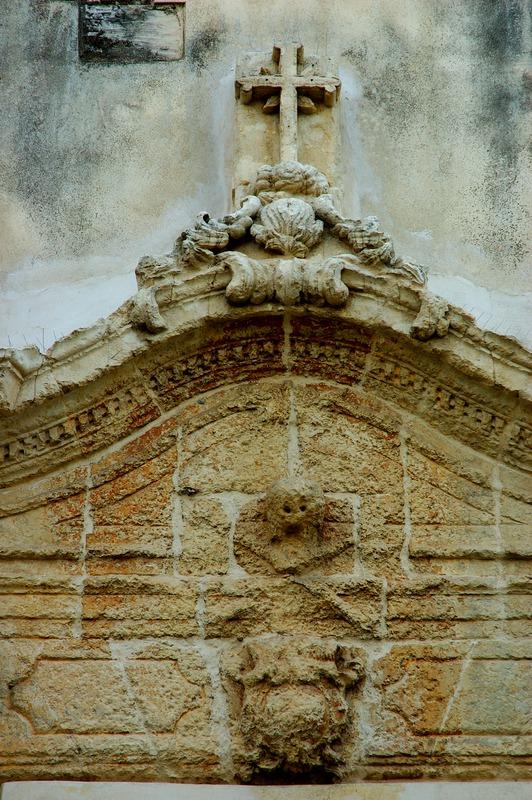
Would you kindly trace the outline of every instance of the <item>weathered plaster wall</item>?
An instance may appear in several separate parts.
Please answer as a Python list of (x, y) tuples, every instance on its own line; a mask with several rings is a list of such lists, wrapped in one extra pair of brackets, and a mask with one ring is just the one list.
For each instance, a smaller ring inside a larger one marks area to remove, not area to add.
[(229, 207), (233, 108), (232, 80), (235, 61), (246, 50), (268, 50), (275, 38), (300, 38), (308, 50), (337, 60), (342, 65), (347, 207), (380, 216), (402, 252), (430, 267), (432, 288), (477, 313), (483, 326), (527, 338), (530, 280), (527, 270), (528, 209), (530, 205), (527, 130), (530, 108), (530, 80), (526, 55), (530, 42), (530, 20), (526, 0), (473, 0), (441, 3), (437, 0), (337, 0), (333, 3), (242, 0), (187, 0), (186, 58), (179, 62), (138, 65), (80, 65), (77, 54), (77, 8), (72, 0), (26, 0), (1, 5), (2, 56), (0, 155), (2, 182), (0, 221), (2, 300), (1, 343), (49, 345), (55, 338), (108, 313), (134, 291), (133, 269), (139, 256), (169, 248), (176, 233), (201, 210), (222, 211)]

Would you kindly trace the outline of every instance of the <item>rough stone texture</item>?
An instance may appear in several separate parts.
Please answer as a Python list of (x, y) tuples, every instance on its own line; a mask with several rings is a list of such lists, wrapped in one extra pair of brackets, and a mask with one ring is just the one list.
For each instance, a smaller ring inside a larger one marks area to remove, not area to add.
[[(232, 366), (225, 386), (212, 384), (172, 407), (170, 382), (163, 385), (164, 415), (139, 430), (134, 418), (127, 439), (118, 439), (53, 473), (17, 481), (0, 492), (0, 538), (2, 750), (0, 776), (6, 779), (63, 778), (178, 780), (191, 782), (358, 779), (527, 778), (531, 768), (529, 732), (530, 640), (530, 483), (524, 471), (491, 459), (371, 391), (374, 383), (349, 387), (324, 376), (312, 377), (313, 360), (297, 361), (303, 331), (314, 329), (299, 319), (284, 341), (285, 374), (259, 379), (242, 363), (243, 381)], [(281, 517), (286, 502), (309, 502), (309, 506)], [(288, 549), (277, 552), (274, 544), (287, 540)], [(165, 359), (156, 351), (157, 370)], [(198, 380), (197, 364), (188, 379)]]
[[(479, 315), (490, 328), (529, 336), (530, 282), (527, 257), (529, 188), (528, 135), (531, 90), (527, 1), (442, 3), (435, 0), (367, 0), (360, 1), (354, 15), (352, 0), (339, 0), (332, 6), (319, 0), (298, 0), (287, 9), (286, 0), (271, 0), (265, 13), (248, 0), (188, 2), (184, 59), (169, 64), (91, 65), (79, 63), (77, 4), (74, 0), (3, 3), (2, 36), (3, 184), (1, 203), (2, 338), (5, 345), (25, 346), (24, 336), (39, 347), (110, 312), (133, 291), (131, 266), (152, 244), (162, 252), (171, 241), (174, 227), (189, 225), (197, 209), (222, 215), (228, 208), (231, 187), (225, 177), (226, 161), (233, 162), (229, 122), (236, 62), (246, 49), (270, 51), (273, 40), (303, 41), (307, 51), (342, 65), (342, 107), (302, 116), (301, 158), (345, 183), (345, 210), (350, 216), (380, 215), (402, 251), (432, 269), (433, 290)], [(239, 180), (249, 180), (256, 167), (276, 160), (275, 116), (264, 115), (260, 103), (240, 106), (235, 132), (244, 140), (236, 158)], [(340, 115), (345, 133), (345, 162), (338, 158), (338, 139), (328, 123)]]
[[(317, 530), (304, 526), (298, 530), (288, 530), (284, 535), (285, 515), (292, 515), (281, 506), (281, 535), (276, 535), (268, 509), (268, 497), (260, 500), (251, 502), (242, 508), (235, 530), (234, 540), (235, 554), (238, 564), (251, 574), (278, 573), (314, 573), (332, 574), (352, 571), (354, 566), (355, 532), (354, 508), (349, 499), (323, 499), (324, 506), (314, 509), (325, 516)], [(287, 483), (291, 489), (294, 484), (293, 478), (274, 484), (277, 497), (279, 484)], [(297, 481), (294, 485), (299, 488), (315, 487), (313, 483)], [(299, 511), (303, 523), (308, 522), (308, 512), (313, 510), (305, 508), (304, 512)], [(316, 490), (311, 488), (311, 492), (305, 491), (303, 496), (321, 500), (320, 496), (314, 498)], [(283, 507), (286, 493), (281, 493)], [(301, 499), (301, 492), (297, 491), (298, 499)], [(289, 496), (293, 499), (293, 490)]]
[(69, 778), (292, 783), (395, 779), (519, 778), (530, 776), (530, 530), (530, 355), (513, 340), (483, 331), (468, 314), (427, 293), (423, 268), (399, 257), (374, 218), (353, 220), (338, 213), (326, 179), (317, 169), (296, 161), (306, 127), (296, 113), (335, 99), (340, 82), (326, 83), (296, 44), (272, 51), (282, 76), (263, 70), (238, 84), (242, 102), (266, 98), (265, 111), (279, 110), (280, 164), (263, 167), (240, 209), (219, 219), (204, 214), (181, 234), (169, 256), (142, 258), (136, 271), (139, 292), (108, 318), (59, 342), (46, 354), (10, 348), (0, 353), (0, 609), (0, 635), (6, 651), (0, 685), (6, 746), (0, 757), (0, 778)]
[(235, 761), (241, 776), (249, 780), (257, 772), (270, 777), (279, 774), (309, 778), (317, 771), (324, 778), (334, 776), (345, 760), (339, 750), (351, 723), (349, 699), (364, 676), (363, 651), (345, 646), (325, 644), (311, 640), (294, 639), (289, 642), (264, 641), (237, 648), (227, 654), (223, 668), (232, 714), (235, 743)]

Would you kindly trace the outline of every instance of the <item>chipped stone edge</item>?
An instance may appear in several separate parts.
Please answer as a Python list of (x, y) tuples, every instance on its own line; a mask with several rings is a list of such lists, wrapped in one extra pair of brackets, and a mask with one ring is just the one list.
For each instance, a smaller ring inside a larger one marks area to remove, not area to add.
[[(220, 269), (195, 274), (179, 283), (164, 284), (155, 291), (155, 298), (165, 327), (154, 333), (140, 330), (130, 318), (135, 298), (130, 298), (113, 313), (89, 327), (76, 330), (59, 340), (43, 354), (34, 347), (22, 349), (0, 349), (0, 416), (9, 416), (30, 404), (43, 402), (76, 387), (84, 385), (150, 349), (154, 343), (163, 343), (190, 329), (218, 318), (237, 319), (284, 311), (280, 303), (241, 307), (230, 306), (225, 300), (224, 292), (231, 279), (231, 271), (223, 265)], [(519, 393), (522, 398), (532, 400), (532, 392), (527, 381), (532, 365), (532, 354), (513, 337), (504, 336), (479, 328), (471, 315), (455, 306), (448, 306), (449, 335), (440, 340), (432, 339), (422, 345), (425, 350), (435, 351), (451, 363), (455, 355), (463, 365), (462, 371), (468, 372), (468, 364), (477, 375), (482, 362), (486, 360), (485, 378), (490, 384)], [(326, 315), (408, 336), (426, 298), (425, 289), (405, 281), (377, 280), (362, 269), (343, 270), (342, 279), (350, 290), (350, 301), (345, 309), (326, 308)], [(313, 305), (294, 308), (312, 313)], [(493, 362), (491, 372), (487, 362)], [(501, 366), (498, 378), (497, 365)]]
[[(27, 436), (41, 427), (43, 418), (49, 417), (51, 426), (65, 414), (84, 413), (89, 395), (92, 403), (113, 384), (116, 375), (131, 363), (134, 374), (137, 357), (158, 359), (162, 350), (179, 352), (179, 342), (190, 333), (205, 332), (205, 345), (209, 342), (208, 330), (215, 323), (251, 322), (256, 317), (304, 316), (351, 324), (356, 327), (361, 326), (372, 332), (380, 341), (389, 342), (390, 358), (402, 361), (406, 352), (408, 361), (414, 366), (420, 357), (433, 356), (435, 370), (451, 369), (461, 381), (474, 385), (475, 402), (500, 405), (527, 427), (532, 394), (529, 377), (532, 363), (532, 355), (514, 339), (479, 329), (470, 315), (456, 307), (446, 306), (447, 335), (420, 342), (413, 338), (412, 326), (427, 298), (426, 289), (402, 276), (369, 273), (364, 266), (344, 268), (342, 278), (349, 290), (349, 298), (342, 308), (304, 304), (287, 307), (273, 302), (233, 306), (227, 302), (225, 291), (232, 277), (231, 270), (222, 262), (215, 267), (186, 276), (180, 281), (171, 279), (154, 288), (153, 295), (162, 323), (155, 332), (140, 328), (131, 317), (135, 299), (130, 298), (108, 317), (87, 328), (78, 330), (59, 340), (43, 355), (36, 348), (0, 351), (0, 441)], [(55, 405), (54, 413), (45, 410), (51, 403)]]

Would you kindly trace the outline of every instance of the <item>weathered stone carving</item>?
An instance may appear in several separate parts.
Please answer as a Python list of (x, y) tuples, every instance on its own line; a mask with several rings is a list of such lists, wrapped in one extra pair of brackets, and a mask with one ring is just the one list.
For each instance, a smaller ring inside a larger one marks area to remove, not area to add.
[[(364, 220), (352, 220), (342, 217), (335, 208), (326, 177), (312, 166), (293, 161), (284, 161), (272, 166), (265, 165), (259, 169), (253, 193), (244, 199), (240, 209), (219, 219), (202, 214), (195, 225), (185, 230), (178, 239), (172, 254), (156, 258), (147, 256), (140, 260), (136, 272), (139, 290), (183, 282), (190, 274), (203, 270), (216, 270), (225, 265), (230, 267), (233, 277), (226, 291), (227, 300), (232, 304), (259, 303), (275, 300), (285, 305), (308, 302), (338, 307), (346, 304), (350, 290), (342, 280), (342, 270), (368, 265), (377, 272), (403, 277), (424, 286), (425, 278), (422, 268), (397, 257), (390, 238), (378, 228), (378, 220), (372, 216)], [(150, 332), (162, 330), (154, 305), (154, 295), (142, 295), (133, 302), (132, 321)], [(321, 240), (325, 231), (347, 243), (353, 252), (326, 258), (319, 264), (310, 252)], [(267, 251), (293, 258), (261, 261), (242, 252), (227, 249), (237, 241), (243, 244), (250, 238)]]
[(185, 230), (176, 242), (175, 251), (179, 261), (184, 267), (197, 268), (212, 264), (214, 257), (213, 253), (228, 246), (230, 238), (228, 226), (204, 213), (200, 217), (197, 223), (192, 227)]
[[(0, 652), (1, 739), (0, 780), (56, 778), (226, 783), (320, 783), (356, 779), (528, 777), (527, 735), (530, 717), (529, 560), (530, 357), (515, 340), (480, 330), (466, 313), (426, 293), (418, 268), (399, 259), (375, 219), (348, 220), (336, 212), (326, 177), (310, 166), (286, 160), (260, 169), (253, 193), (236, 213), (190, 226), (170, 256), (142, 259), (137, 269), (138, 293), (109, 317), (56, 343), (48, 352), (0, 350)], [(451, 328), (446, 343), (419, 343)], [(296, 464), (304, 477), (277, 479)]]
[(274, 200), (260, 211), (258, 222), (251, 226), (251, 235), (267, 250), (288, 255), (304, 258), (308, 255), (310, 249), (318, 243), (323, 233), (323, 223), (316, 220), (312, 206), (303, 200), (295, 198)]
[(289, 477), (279, 481), (270, 488), (266, 496), (266, 515), (270, 530), (271, 542), (280, 541), (292, 536), (303, 540), (315, 540), (319, 534), (323, 524), (325, 505), (323, 492), (318, 484), (299, 477)]
[(353, 509), (349, 502), (333, 499), (326, 499), (319, 485), (299, 477), (288, 477), (270, 487), (265, 497), (250, 503), (242, 509), (235, 531), (235, 551), (238, 563), (249, 572), (259, 574), (276, 572), (283, 574), (301, 574), (313, 571), (329, 573), (329, 569), (351, 571), (353, 563)]
[(167, 278), (171, 271), (176, 273), (188, 268), (193, 270), (212, 265), (216, 252), (225, 249), (232, 240), (238, 240), (245, 236), (261, 206), (260, 200), (254, 196), (244, 198), (240, 209), (220, 219), (212, 219), (208, 213), (200, 214), (197, 222), (191, 227), (182, 232), (176, 241), (172, 255), (155, 258), (145, 256), (139, 263), (136, 271), (138, 282), (144, 284), (156, 277)]
[(153, 334), (159, 333), (167, 328), (166, 324), (160, 313), (155, 294), (155, 288), (144, 288), (139, 290), (133, 297), (131, 301), (130, 318), (132, 324)]
[(294, 161), (283, 161), (275, 165), (263, 165), (258, 171), (255, 183), (255, 192), (263, 202), (272, 199), (282, 193), (289, 195), (297, 195), (318, 196), (329, 192), (329, 184), (325, 175), (317, 170), (314, 166)]
[(21, 382), (26, 377), (34, 373), (43, 365), (45, 358), (36, 346), (31, 346), (23, 349), (7, 348), (0, 348), (0, 414), (9, 411), (16, 400)]
[(256, 65), (250, 73), (244, 75), (240, 70), (235, 83), (236, 93), (242, 103), (247, 104), (257, 99), (266, 101), (263, 106), (263, 112), (268, 113), (279, 111), (280, 146), (281, 160), (297, 160), (297, 112), (314, 113), (318, 110), (315, 101), (320, 102), (329, 107), (334, 105), (339, 95), (341, 83), (337, 75), (333, 74), (324, 75), (316, 58), (305, 59), (303, 46), (299, 42), (274, 46), (270, 64)]
[(267, 536), (271, 553), (271, 562), (278, 571), (296, 572), (301, 552), (314, 553), (317, 549), (324, 519), (325, 507), (325, 500), (321, 487), (317, 484), (301, 478), (291, 477), (279, 481), (270, 488), (266, 496)]
[(309, 302), (319, 305), (326, 304), (338, 308), (348, 302), (349, 290), (341, 278), (342, 270), (350, 267), (350, 256), (335, 256), (322, 261), (307, 261), (297, 258), (281, 260), (260, 261), (238, 252), (227, 252), (218, 263), (229, 266), (233, 276), (226, 289), (226, 296), (229, 302), (236, 305), (247, 303), (258, 304), (270, 300), (276, 300), (286, 306), (294, 305), (300, 302)]
[(179, 275), (182, 271), (181, 267), (178, 263), (176, 256), (170, 255), (156, 257), (152, 256), (146, 256), (140, 259), (135, 270), (135, 274), (139, 290), (156, 286), (173, 280), (177, 280)]
[(184, 231), (176, 242), (175, 253), (180, 263), (186, 268), (197, 268), (212, 264), (214, 259), (214, 252), (225, 249), (229, 245), (230, 239), (241, 239), (252, 225), (253, 219), (260, 207), (260, 201), (254, 197), (248, 197), (244, 201), (240, 210), (219, 220), (212, 219), (207, 213), (202, 214), (195, 226)]
[(346, 242), (362, 262), (374, 266), (382, 266), (390, 268), (393, 272), (402, 274), (420, 284), (424, 285), (426, 278), (423, 270), (419, 265), (408, 262), (396, 255), (391, 238), (379, 229), (379, 220), (375, 217), (368, 217), (363, 220), (353, 220), (345, 218), (335, 209), (332, 196), (328, 194), (323, 194), (316, 199), (313, 204), (317, 216), (329, 225), (333, 235)]
[(448, 333), (450, 322), (448, 318), (449, 307), (447, 302), (442, 298), (425, 292), (422, 296), (421, 304), (419, 312), (414, 321), (411, 328), (411, 336), (422, 341), (426, 341), (433, 337), (443, 337)]
[(243, 693), (237, 713), (242, 748), (237, 757), (242, 779), (250, 781), (255, 773), (290, 777), (300, 775), (310, 776), (337, 772), (343, 762), (341, 743), (349, 725), (349, 694), (362, 680), (364, 674), (363, 661), (356, 650), (346, 646), (294, 639), (287, 643), (255, 642), (233, 653), (226, 663), (226, 673), (232, 684), (230, 688), (234, 705), (238, 705), (236, 688), (240, 686)]

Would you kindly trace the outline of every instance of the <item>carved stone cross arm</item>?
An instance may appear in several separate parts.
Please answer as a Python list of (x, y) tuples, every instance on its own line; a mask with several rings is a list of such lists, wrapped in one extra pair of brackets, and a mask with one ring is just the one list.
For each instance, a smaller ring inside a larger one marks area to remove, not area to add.
[(313, 113), (317, 110), (313, 100), (321, 101), (327, 106), (333, 106), (338, 96), (341, 84), (338, 76), (313, 74), (313, 70), (305, 70), (303, 45), (294, 43), (273, 46), (273, 62), (278, 65), (278, 72), (271, 74), (267, 67), (263, 67), (259, 73), (239, 77), (236, 82), (237, 95), (243, 104), (249, 104), (255, 99), (262, 99), (266, 101), (263, 107), (264, 113), (274, 113), (279, 109), (280, 161), (298, 161), (297, 122), (298, 109), (304, 113)]

